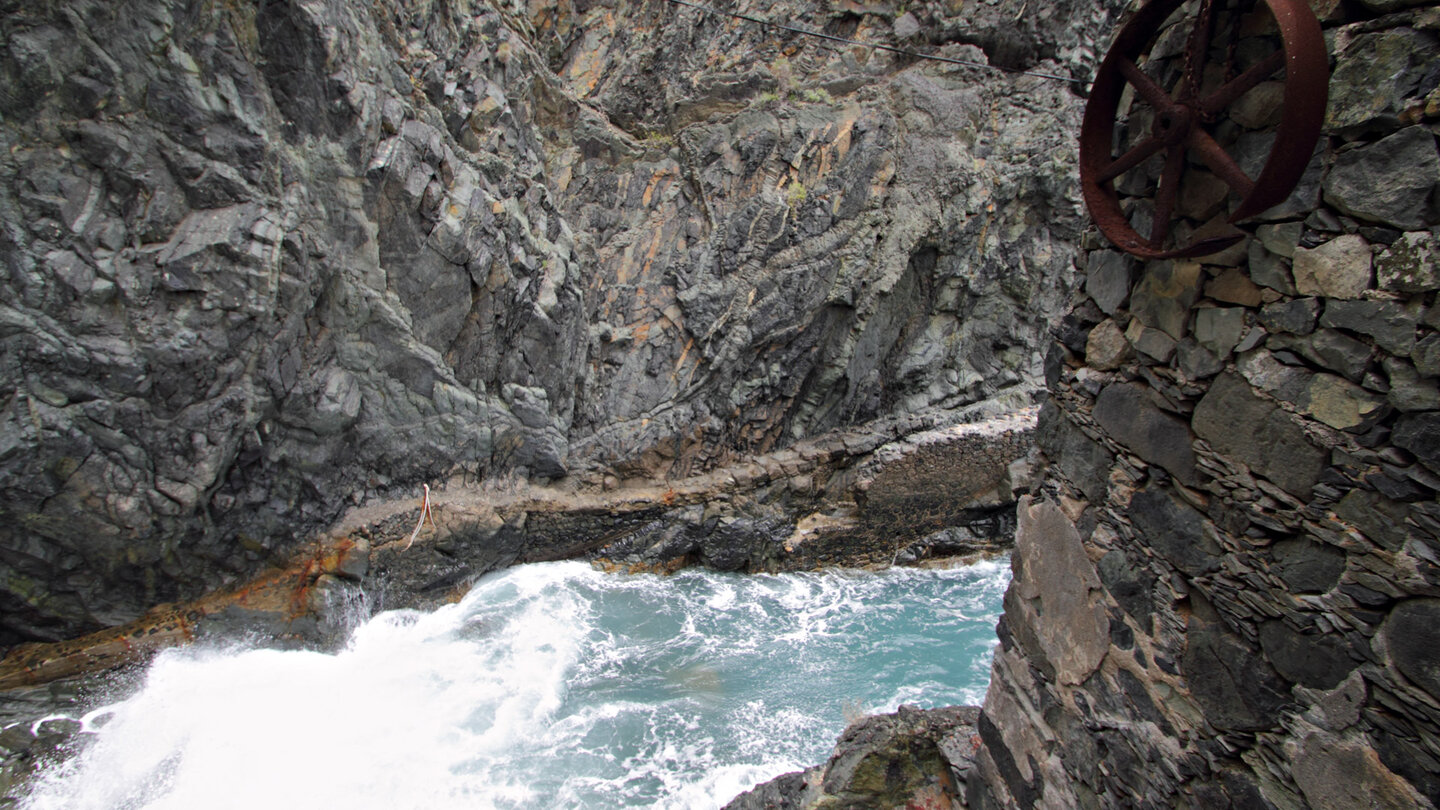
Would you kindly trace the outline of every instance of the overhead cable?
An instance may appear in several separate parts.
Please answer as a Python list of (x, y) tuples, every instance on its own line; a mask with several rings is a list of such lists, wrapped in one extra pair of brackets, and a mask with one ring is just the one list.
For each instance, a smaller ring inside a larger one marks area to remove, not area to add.
[(945, 63), (1071, 83), (1079, 81), (1073, 77), (1004, 67), (981, 62), (922, 53), (884, 44), (858, 41), (795, 26), (775, 22), (738, 12), (723, 11), (686, 0), (666, 0), (672, 4), (692, 8), (712, 15), (739, 19), (767, 27), (849, 45), (890, 52), (906, 56)]

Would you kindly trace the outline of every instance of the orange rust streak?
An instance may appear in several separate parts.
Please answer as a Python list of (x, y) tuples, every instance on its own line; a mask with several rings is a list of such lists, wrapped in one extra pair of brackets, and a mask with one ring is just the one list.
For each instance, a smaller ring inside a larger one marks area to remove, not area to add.
[(645, 261), (641, 271), (642, 276), (648, 275), (661, 243), (663, 233), (663, 229), (657, 229), (652, 240), (647, 252)]
[(671, 173), (669, 169), (657, 171), (653, 174), (642, 196), (642, 206), (649, 208), (654, 193), (662, 180), (668, 177)]
[(280, 612), (288, 608), (291, 620), (306, 610), (305, 596), (319, 576), (339, 565), (357, 546), (351, 538), (343, 538), (328, 546), (311, 546), (307, 557), (296, 559), (287, 567), (269, 572), (241, 586), (209, 594), (187, 605), (170, 607), (158, 606), (140, 620), (66, 641), (17, 647), (0, 663), (0, 690), (42, 683), (89, 672), (101, 671), (143, 659), (157, 650), (190, 642), (196, 638), (196, 627), (190, 616), (200, 618), (237, 604)]
[(693, 346), (695, 338), (691, 337), (686, 343), (682, 350), (682, 353), (676, 363), (675, 368), (671, 375), (671, 381), (673, 384), (684, 365)]

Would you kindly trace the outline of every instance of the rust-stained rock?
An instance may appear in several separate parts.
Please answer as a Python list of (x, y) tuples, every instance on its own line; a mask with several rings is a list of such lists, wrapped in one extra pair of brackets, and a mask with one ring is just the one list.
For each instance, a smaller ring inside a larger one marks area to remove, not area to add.
[[(262, 628), (282, 639), (287, 633), (302, 634), (304, 643), (321, 643), (305, 620), (318, 613), (309, 593), (320, 579), (339, 575), (349, 579), (368, 565), (368, 542), (344, 537), (321, 545), (315, 552), (279, 570), (271, 571), (240, 587), (223, 590), (186, 604), (160, 606), (136, 621), (63, 642), (22, 645), (11, 650), (0, 662), (0, 690), (36, 684), (143, 662), (162, 649), (185, 645), (207, 636)], [(229, 626), (234, 616), (245, 617), (234, 627)]]

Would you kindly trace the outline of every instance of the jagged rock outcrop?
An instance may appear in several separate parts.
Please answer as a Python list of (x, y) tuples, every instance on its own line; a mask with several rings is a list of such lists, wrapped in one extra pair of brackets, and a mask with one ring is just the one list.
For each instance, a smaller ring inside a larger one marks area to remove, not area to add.
[[(1080, 102), (1069, 85), (822, 42), (656, 1), (601, 4), (311, 0), (126, 2), (51, 0), (0, 8), (0, 257), (0, 644), (62, 638), (135, 619), (150, 605), (194, 596), (253, 576), (353, 504), (415, 495), (419, 483), (456, 475), (602, 481), (689, 474), (879, 417), (936, 411), (1035, 385), (1036, 345), (1066, 293), (1080, 222), (1070, 145)], [(747, 11), (968, 60), (1079, 70), (1091, 59), (1083, 32), (1104, 24), (1106, 10), (1067, 2), (1023, 16), (1008, 2), (975, 5), (766, 4)]]
[(1434, 3), (1317, 4), (1332, 52), (1331, 102), (1321, 143), (1294, 197), (1269, 213), (1241, 246), (1194, 261), (1137, 261), (1092, 241), (1083, 286), (1046, 364), (1049, 392), (1036, 435), (1045, 470), (1021, 508), (1010, 586), (967, 799), (972, 808), (1047, 807), (1430, 808), (1440, 804), (1440, 669), (1440, 537), (1437, 366), (1440, 320), (1433, 247), (1440, 220), (1436, 48), (1440, 9)]
[(978, 741), (974, 728), (979, 712), (975, 707), (950, 707), (928, 710), (903, 705), (893, 714), (868, 716), (852, 723), (842, 734), (826, 764), (803, 771), (786, 774), (756, 787), (725, 805), (725, 810), (820, 810), (944, 810), (962, 806), (967, 776), (973, 766), (972, 756)]

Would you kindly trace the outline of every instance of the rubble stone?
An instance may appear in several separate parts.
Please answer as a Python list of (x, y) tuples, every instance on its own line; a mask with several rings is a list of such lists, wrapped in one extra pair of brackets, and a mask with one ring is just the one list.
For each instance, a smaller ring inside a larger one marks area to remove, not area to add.
[[(1433, 191), (1440, 182), (1440, 157), (1437, 153), (1434, 136), (1423, 126), (1410, 126), (1375, 142), (1339, 154), (1324, 184), (1325, 199), (1341, 211), (1362, 220), (1381, 223), (1408, 231), (1415, 231), (1440, 222), (1432, 202)], [(1372, 87), (1388, 86), (1388, 81)]]
[(1370, 247), (1364, 238), (1357, 235), (1345, 234), (1311, 249), (1296, 248), (1293, 270), (1296, 287), (1300, 294), (1350, 299), (1358, 298), (1371, 286), (1372, 264)]

